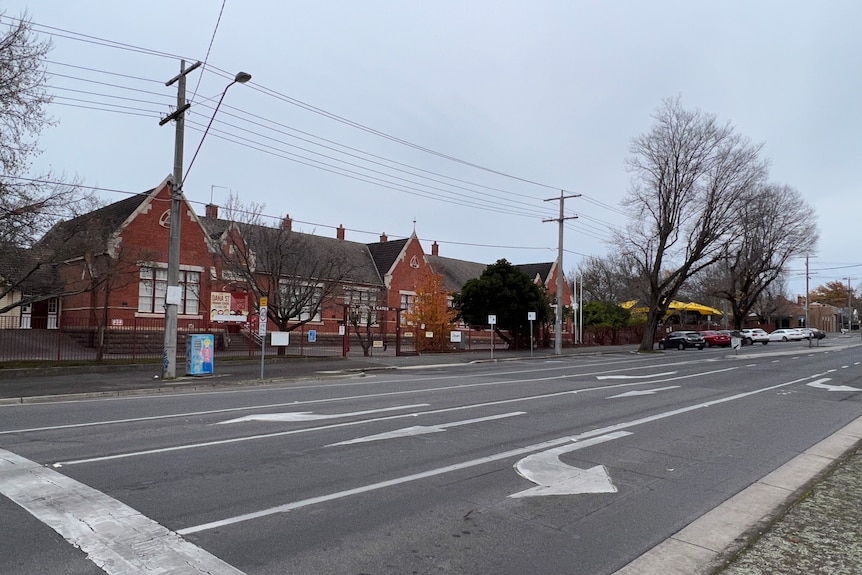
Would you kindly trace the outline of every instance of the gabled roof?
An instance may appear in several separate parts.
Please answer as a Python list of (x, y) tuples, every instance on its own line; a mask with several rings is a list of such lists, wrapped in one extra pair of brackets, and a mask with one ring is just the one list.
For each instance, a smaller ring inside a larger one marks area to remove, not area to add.
[(486, 268), (486, 264), (431, 255), (426, 257), (434, 272), (443, 276), (444, 280), (444, 289), (450, 292), (460, 292), (464, 285), (471, 279), (478, 278)]
[(389, 273), (406, 245), (411, 238), (404, 239), (368, 244), (366, 244), (376, 267), (382, 277)]
[[(382, 285), (382, 280), (369, 249), (366, 244), (271, 227), (246, 224), (237, 224), (243, 239), (256, 254), (258, 272), (267, 272), (266, 266), (272, 267), (276, 265), (274, 258), (283, 258), (277, 263), (282, 273), (288, 271), (298, 277), (311, 277), (326, 269), (320, 262), (341, 262), (337, 269), (342, 281), (370, 285)], [(202, 217), (199, 219), (211, 238), (220, 239), (233, 222), (221, 219)]]
[(547, 262), (545, 263), (541, 263), (523, 264), (515, 265), (516, 269), (520, 270), (530, 277), (531, 280), (535, 282), (537, 277), (542, 283), (542, 285), (546, 285), (548, 281), (554, 262)]
[(165, 184), (158, 187), (126, 198), (77, 217), (57, 223), (38, 241), (35, 247), (40, 250), (55, 253), (54, 259), (69, 259), (81, 256), (86, 252), (103, 253), (108, 252), (110, 239), (116, 234), (127, 220), (158, 190)]

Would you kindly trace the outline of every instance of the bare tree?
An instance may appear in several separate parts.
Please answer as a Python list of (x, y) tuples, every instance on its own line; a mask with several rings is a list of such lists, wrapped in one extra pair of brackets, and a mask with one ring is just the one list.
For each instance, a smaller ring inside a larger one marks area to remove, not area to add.
[(790, 311), (789, 307), (790, 303), (787, 297), (787, 286), (786, 279), (783, 274), (779, 274), (774, 281), (770, 282), (760, 293), (752, 307), (752, 311), (761, 323), (766, 324), (772, 323), (773, 318), (789, 315)]
[(638, 289), (640, 278), (633, 274), (631, 261), (622, 254), (614, 252), (603, 256), (591, 256), (584, 261), (578, 270), (570, 272), (571, 278), (578, 274), (582, 283), (585, 301), (619, 304), (625, 301), (638, 298), (642, 290)]
[(740, 205), (737, 217), (741, 225), (738, 234), (728, 243), (726, 254), (715, 264), (715, 272), (718, 277), (713, 290), (714, 295), (728, 302), (734, 329), (741, 329), (743, 323), (769, 285), (782, 275), (789, 260), (813, 250), (818, 237), (816, 222), (813, 209), (794, 188), (784, 185), (769, 184), (761, 187), (753, 197)]
[(46, 231), (59, 221), (70, 218), (96, 206), (92, 194), (81, 190), (77, 181), (64, 183), (65, 177), (56, 177), (49, 173), (27, 178), (32, 158), (39, 154), (37, 139), (43, 129), (55, 123), (45, 114), (45, 107), (52, 101), (45, 89), (46, 75), (44, 65), (52, 44), (37, 40), (26, 17), (19, 19), (7, 18), (0, 12), (0, 138), (0, 260), (16, 263), (0, 268), (0, 298), (12, 292), (24, 292), (24, 297), (17, 297), (0, 312), (28, 303), (57, 296), (52, 293), (45, 295), (30, 291), (41, 283), (51, 262), (44, 259), (46, 252), (28, 250)]
[(267, 317), (276, 324), (281, 331), (292, 331), (309, 322), (319, 321), (323, 310), (340, 304), (335, 300), (341, 285), (351, 279), (351, 274), (367, 256), (362, 250), (364, 246), (350, 242), (295, 232), (280, 225), (266, 225), (262, 216), (263, 205), (255, 204), (244, 206), (235, 198), (231, 198), (225, 214), (231, 224), (223, 235), (225, 243), (221, 256), (224, 273), (243, 285), (258, 298), (268, 297)]
[(737, 231), (738, 223), (734, 214), (766, 175), (766, 164), (758, 158), (761, 146), (752, 145), (728, 124), (720, 125), (714, 116), (698, 111), (686, 111), (677, 98), (665, 100), (654, 116), (655, 123), (650, 131), (633, 139), (628, 166), (633, 178), (629, 193), (623, 204), (632, 214), (629, 224), (624, 231), (617, 233), (614, 241), (620, 253), (633, 260), (646, 288), (640, 297), (649, 307), (646, 327), (639, 350), (652, 350), (657, 327), (680, 288), (691, 275), (720, 259), (725, 244)]

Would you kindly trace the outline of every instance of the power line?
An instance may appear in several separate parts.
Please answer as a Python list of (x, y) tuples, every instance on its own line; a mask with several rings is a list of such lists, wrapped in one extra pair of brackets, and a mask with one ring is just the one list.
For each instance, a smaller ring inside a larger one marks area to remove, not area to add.
[[(206, 68), (211, 51), (222, 16), (226, 4), (226, 0), (223, 0), (213, 32), (207, 50), (206, 55), (203, 61), (203, 67)], [(202, 74), (198, 76), (197, 83), (192, 93), (190, 100), (194, 101), (202, 79)]]
[[(558, 190), (561, 186), (547, 184), (484, 166), (438, 151), (390, 134), (344, 117), (255, 83), (251, 88), (282, 101), (365, 132), (444, 159), (503, 177), (544, 188)], [(93, 43), (102, 46), (125, 50), (157, 56), (178, 59), (182, 58), (194, 60), (186, 57), (114, 41), (61, 28), (31, 22), (32, 26), (51, 31), (50, 34), (70, 39)], [(588, 200), (603, 208), (617, 212), (617, 209), (589, 197)], [(209, 65), (209, 69), (219, 72), (222, 77), (230, 78), (231, 74), (219, 68)]]

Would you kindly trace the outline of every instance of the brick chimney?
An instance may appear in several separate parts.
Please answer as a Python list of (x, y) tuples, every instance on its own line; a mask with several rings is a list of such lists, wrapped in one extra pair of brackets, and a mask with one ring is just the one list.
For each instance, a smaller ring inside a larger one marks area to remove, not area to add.
[(292, 220), (289, 215), (290, 214), (286, 214), (283, 220), (282, 224), (282, 228), (287, 231), (292, 231)]
[(439, 248), (438, 244), (435, 240), (431, 246), (432, 248), (432, 256), (439, 256)]
[(213, 219), (218, 219), (218, 206), (214, 204), (207, 204), (205, 207), (205, 217)]
[(384, 233), (380, 235), (380, 243), (386, 243), (388, 240), (388, 236)]
[(341, 223), (337, 229), (337, 239), (340, 240), (344, 240), (345, 238), (345, 230), (342, 224)]

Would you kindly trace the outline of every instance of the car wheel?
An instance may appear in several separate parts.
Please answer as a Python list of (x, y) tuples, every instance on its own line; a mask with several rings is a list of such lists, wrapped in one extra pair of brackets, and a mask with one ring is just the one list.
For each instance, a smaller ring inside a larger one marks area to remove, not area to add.
[(702, 345), (700, 345), (698, 346), (697, 347), (698, 350), (703, 350), (704, 348), (704, 346)]
[(789, 339), (785, 336), (783, 336), (782, 339), (783, 342), (787, 342), (788, 340)]
[(685, 343), (681, 342), (678, 345), (678, 349), (681, 350), (685, 350), (686, 346), (685, 347)]
[(745, 338), (743, 342), (743, 345), (753, 345), (753, 340), (749, 338)]
[(763, 341), (762, 344), (764, 345), (766, 345), (770, 342), (768, 341)]

